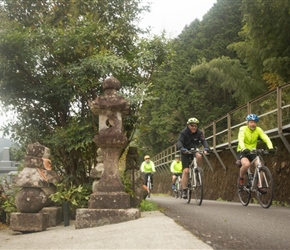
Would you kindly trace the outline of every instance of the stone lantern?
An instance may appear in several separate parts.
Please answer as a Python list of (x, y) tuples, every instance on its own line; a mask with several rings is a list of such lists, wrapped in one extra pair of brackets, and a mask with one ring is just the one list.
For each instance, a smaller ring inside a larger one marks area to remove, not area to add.
[(117, 93), (121, 86), (120, 82), (115, 77), (108, 77), (103, 83), (104, 96), (99, 96), (89, 104), (94, 115), (99, 115), (99, 132), (94, 139), (98, 147), (101, 148), (103, 159), (104, 171), (100, 179), (93, 187), (93, 192), (90, 197), (88, 209), (78, 209), (76, 216), (76, 228), (81, 228), (97, 226), (121, 222), (139, 218), (140, 214), (139, 209), (130, 209), (130, 199), (129, 194), (125, 193), (118, 168), (118, 164), (122, 149), (127, 145), (127, 140), (123, 130), (122, 115), (130, 114), (130, 106), (124, 98)]

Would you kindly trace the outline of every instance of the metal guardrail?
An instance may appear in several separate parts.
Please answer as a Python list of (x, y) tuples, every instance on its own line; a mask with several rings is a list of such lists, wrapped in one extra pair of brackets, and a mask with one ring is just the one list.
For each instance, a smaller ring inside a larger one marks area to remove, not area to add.
[[(283, 142), (289, 153), (290, 151), (290, 145), (285, 136), (290, 134), (290, 83), (287, 83), (252, 100), (236, 109), (231, 111), (224, 116), (203, 127), (203, 131), (207, 140), (211, 146), (214, 153), (225, 170), (227, 170), (218, 153), (223, 150), (230, 150), (235, 158), (237, 158), (236, 148), (238, 140), (237, 139), (239, 128), (245, 124), (245, 116), (250, 113), (256, 113), (260, 117), (259, 125), (271, 139), (279, 137)], [(152, 159), (156, 165), (157, 173), (160, 174), (170, 171), (169, 167), (177, 151), (176, 145), (173, 145), (155, 156)], [(210, 168), (213, 169), (208, 160), (206, 160)]]

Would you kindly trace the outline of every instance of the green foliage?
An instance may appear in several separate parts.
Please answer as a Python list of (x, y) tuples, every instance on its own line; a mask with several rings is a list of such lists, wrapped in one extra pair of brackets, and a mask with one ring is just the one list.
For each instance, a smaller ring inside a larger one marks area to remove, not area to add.
[(68, 183), (62, 182), (64, 183), (56, 184), (57, 191), (54, 194), (50, 195), (50, 199), (56, 203), (60, 205), (65, 201), (69, 202), (73, 205), (78, 207), (81, 208), (86, 206), (89, 199), (91, 193), (91, 189), (89, 189), (89, 186), (85, 187), (80, 185), (76, 186), (72, 183)]
[(241, 9), (244, 16), (244, 24), (243, 28), (239, 34), (243, 39), (244, 41), (232, 44), (230, 48), (236, 51), (242, 62), (247, 66), (248, 70), (252, 72), (262, 79), (266, 80), (270, 86), (283, 84), (290, 80), (289, 61), (290, 63), (290, 53), (289, 36), (285, 30), (289, 30), (290, 26), (289, 18), (290, 5), (289, 1), (258, 1), (246, 0), (242, 2)]
[(10, 184), (5, 180), (7, 176), (3, 176), (5, 177), (0, 178), (0, 183), (4, 183), (0, 185), (0, 214), (2, 209), (6, 214), (6, 222), (8, 225), (10, 221), (10, 217), (11, 213), (16, 212), (17, 212), (17, 209), (15, 201), (16, 194), (20, 191), (20, 188), (14, 186)]
[(68, 177), (68, 179), (56, 185), (57, 190), (54, 194), (50, 195), (50, 199), (58, 205), (62, 207), (64, 202), (68, 202), (69, 206), (69, 212), (71, 219), (75, 219), (76, 214), (76, 210), (79, 208), (87, 208), (91, 192), (92, 194), (91, 184), (89, 183), (77, 186), (72, 183), (69, 179)]
[(140, 208), (141, 212), (150, 211), (154, 211), (159, 210), (158, 205), (157, 203), (151, 201), (143, 200), (142, 201), (140, 204)]
[(272, 205), (277, 206), (281, 206), (289, 208), (290, 207), (289, 203), (285, 201), (286, 202), (281, 202), (274, 200), (272, 201)]
[[(145, 39), (138, 39), (138, 35), (144, 32), (136, 25), (141, 13), (148, 10), (147, 6), (141, 5), (141, 0), (132, 0), (128, 1), (118, 0), (103, 1), (91, 0), (70, 1), (62, 0), (57, 2), (45, 1), (3, 0), (0, 9), (1, 36), (0, 43), (0, 104), (17, 112), (17, 118), (4, 126), (4, 133), (10, 135), (12, 140), (19, 142), (24, 148), (30, 143), (38, 142), (50, 148), (54, 167), (65, 176), (74, 176), (72, 181), (77, 185), (87, 182), (91, 167), (96, 164), (96, 146), (93, 139), (98, 130), (98, 118), (91, 113), (89, 102), (102, 94), (102, 82), (109, 76), (115, 76), (122, 84), (122, 91), (128, 100), (133, 100), (131, 113), (129, 117), (125, 119), (125, 132), (128, 138), (132, 139), (138, 118), (138, 113), (143, 100), (150, 97), (144, 94), (157, 67), (165, 60), (167, 49), (162, 40), (157, 37), (151, 40)], [(138, 101), (135, 91), (143, 99)]]
[(216, 201), (225, 202), (227, 202), (227, 200), (223, 200), (220, 196), (220, 198), (216, 199)]
[[(231, 59), (231, 58), (222, 56), (222, 57), (211, 60), (210, 62), (202, 61), (198, 64), (193, 65), (190, 72), (198, 82), (207, 82), (207, 87), (211, 86), (211, 88), (215, 93), (219, 93), (219, 95), (213, 95), (214, 101), (216, 105), (221, 107), (224, 113), (225, 107), (223, 105), (225, 99), (230, 101), (232, 98), (232, 103), (237, 105), (241, 105), (264, 92), (264, 85), (244, 68), (238, 59)], [(223, 113), (219, 112), (221, 116)]]
[(25, 149), (23, 147), (17, 146), (13, 146), (9, 148), (10, 158), (11, 162), (12, 161), (18, 162), (24, 159), (25, 153)]
[[(170, 42), (170, 46), (173, 51), (167, 61), (159, 67), (158, 73), (153, 76), (152, 80), (154, 84), (152, 90), (152, 95), (157, 99), (149, 101), (143, 103), (141, 114), (142, 116), (141, 122), (138, 126), (138, 145), (144, 154), (150, 154), (154, 155), (167, 148), (176, 142), (179, 132), (185, 127), (187, 119), (193, 116), (199, 118), (201, 127), (236, 107), (236, 100), (232, 95), (234, 91), (230, 86), (230, 79), (235, 79), (235, 86), (243, 85), (245, 76), (241, 79), (235, 77), (233, 72), (230, 78), (228, 78), (227, 72), (221, 72), (231, 64), (230, 60), (236, 60), (236, 66), (235, 73), (239, 73), (239, 76), (246, 72), (245, 68), (241, 73), (242, 66), (238, 67), (239, 63), (235, 58), (236, 54), (226, 48), (231, 43), (241, 40), (237, 35), (242, 25), (242, 18), (240, 10), (241, 0), (232, 2), (226, 1), (219, 1), (207, 14), (202, 21), (194, 20), (190, 25), (185, 27), (183, 31), (178, 37)], [(218, 61), (216, 67), (209, 72), (206, 63), (214, 58), (224, 56), (223, 65)], [(190, 74), (190, 72), (193, 66), (199, 65), (202, 61), (205, 72), (201, 75)]]
[(129, 194), (132, 198), (133, 197), (135, 196), (135, 192), (134, 194), (132, 187), (132, 182), (130, 176), (128, 176), (124, 173), (121, 177), (122, 182), (124, 186), (125, 192)]

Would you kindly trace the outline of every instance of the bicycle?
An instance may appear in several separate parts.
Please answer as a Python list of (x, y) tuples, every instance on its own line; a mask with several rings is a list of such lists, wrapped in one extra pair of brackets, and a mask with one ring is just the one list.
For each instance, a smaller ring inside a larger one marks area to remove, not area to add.
[(175, 181), (175, 189), (173, 190), (174, 194), (174, 196), (177, 200), (177, 198), (182, 198), (182, 192), (181, 177), (182, 173), (175, 173), (175, 174), (177, 177)]
[(195, 200), (198, 205), (201, 205), (203, 200), (203, 183), (202, 170), (197, 164), (195, 153), (199, 153), (203, 155), (204, 155), (203, 151), (196, 149), (193, 148), (185, 152), (185, 154), (193, 154), (192, 161), (189, 166), (188, 186), (187, 189), (187, 203), (190, 203), (192, 194), (192, 190), (194, 193)]
[[(269, 154), (268, 150), (260, 149), (256, 149), (249, 152), (252, 154), (257, 154), (256, 158), (250, 163), (250, 166), (244, 178), (244, 184), (243, 189), (239, 188), (239, 183), (238, 186), (238, 194), (241, 204), (245, 206), (249, 204), (251, 197), (251, 193), (256, 193), (257, 198), (260, 205), (264, 208), (269, 208), (272, 204), (274, 188), (274, 183), (272, 175), (269, 169), (265, 166), (264, 161), (262, 155), (266, 155)], [(235, 163), (238, 165), (240, 162)]]
[(152, 186), (151, 179), (152, 173), (145, 173), (148, 175), (147, 182), (147, 190), (148, 192), (147, 197), (150, 198), (151, 194)]

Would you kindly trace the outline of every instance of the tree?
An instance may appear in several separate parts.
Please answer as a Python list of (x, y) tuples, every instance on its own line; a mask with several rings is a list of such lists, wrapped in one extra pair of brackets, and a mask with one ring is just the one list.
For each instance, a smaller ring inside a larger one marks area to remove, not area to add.
[[(236, 107), (236, 100), (231, 96), (232, 91), (225, 89), (227, 85), (223, 81), (227, 77), (219, 71), (219, 76), (223, 76), (217, 82), (207, 75), (211, 71), (206, 71), (204, 75), (195, 76), (196, 71), (190, 70), (202, 63), (199, 69), (207, 67), (206, 63), (217, 57), (225, 56), (235, 59), (236, 53), (227, 49), (228, 45), (239, 40), (238, 33), (242, 26), (242, 17), (240, 9), (241, 4), (241, 0), (237, 1), (219, 0), (204, 17), (202, 21), (196, 19), (189, 25), (185, 27), (180, 35), (175, 39), (171, 41), (171, 47), (174, 51), (168, 62), (162, 65), (153, 78), (152, 94), (157, 98), (152, 102), (147, 102), (143, 104), (142, 112), (144, 119), (139, 143), (141, 148), (148, 153), (153, 155), (172, 145), (176, 142), (179, 133), (186, 125), (187, 118), (196, 117), (200, 120), (200, 127), (218, 118), (235, 107)], [(215, 70), (222, 70), (222, 67), (215, 67)], [(227, 102), (223, 101), (227, 98)]]
[[(93, 99), (98, 95), (102, 94), (101, 84), (106, 77), (112, 75), (122, 83), (124, 93), (133, 100), (132, 107), (132, 115), (125, 120), (126, 135), (131, 138), (137, 119), (136, 115), (140, 106), (137, 96), (136, 90), (144, 89), (149, 84), (151, 76), (166, 55), (166, 50), (158, 54), (163, 49), (161, 43), (157, 48), (152, 41), (139, 41), (137, 36), (143, 32), (136, 25), (140, 13), (147, 10), (147, 7), (139, 7), (141, 0), (112, 0), (108, 1), (86, 0), (55, 0), (2, 0), (0, 7), (1, 36), (0, 43), (0, 100), (3, 105), (17, 111), (18, 118), (17, 123), (6, 125), (6, 131), (12, 133), (12, 138), (21, 142), (24, 147), (29, 143), (38, 141), (51, 149), (54, 165), (77, 184), (86, 182), (90, 168), (96, 164), (96, 146), (92, 139), (98, 130), (98, 117), (94, 117), (89, 108), (88, 101)], [(157, 49), (153, 52), (145, 50), (147, 45)]]
[(290, 6), (290, 2), (286, 0), (260, 1), (256, 0), (244, 0), (241, 6), (244, 18), (244, 25), (240, 35), (243, 39), (243, 41), (233, 44), (229, 47), (236, 52), (243, 63), (247, 65), (248, 70), (259, 76), (264, 83), (265, 87), (274, 88), (290, 80), (290, 47), (289, 43), (290, 37), (289, 32), (285, 32), (290, 28), (289, 16)]

